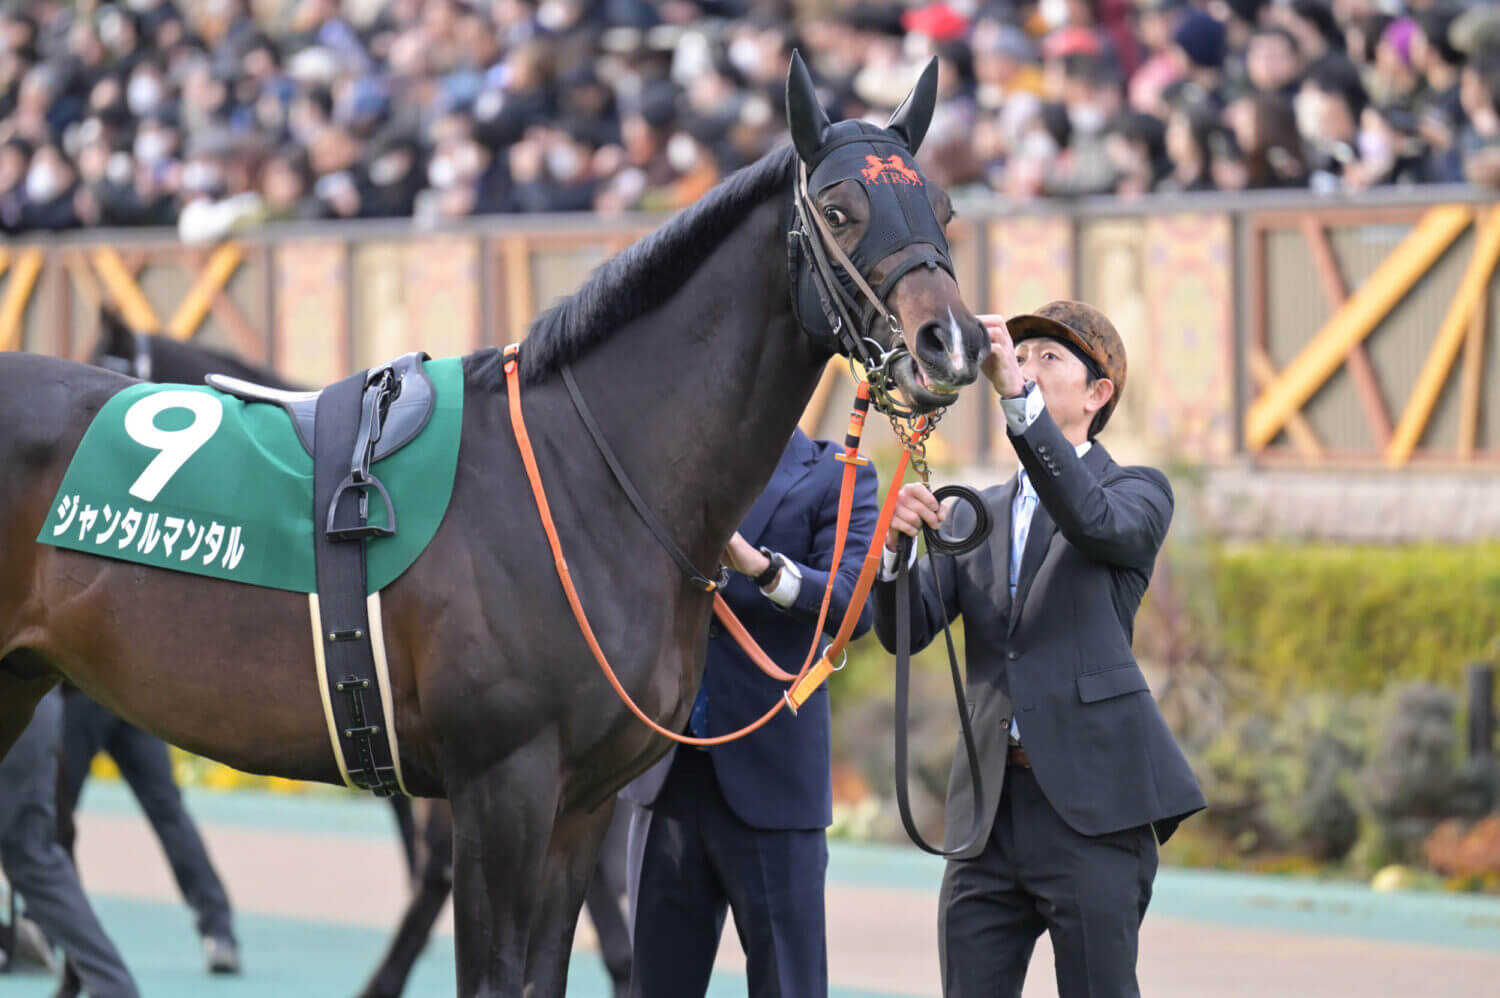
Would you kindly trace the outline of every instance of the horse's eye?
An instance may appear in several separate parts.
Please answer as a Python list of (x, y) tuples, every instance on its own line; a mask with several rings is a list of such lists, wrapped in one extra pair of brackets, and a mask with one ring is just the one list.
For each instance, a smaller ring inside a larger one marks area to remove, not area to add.
[(826, 206), (823, 211), (825, 219), (832, 226), (836, 228), (848, 224), (849, 218), (847, 214), (839, 208), (832, 206)]

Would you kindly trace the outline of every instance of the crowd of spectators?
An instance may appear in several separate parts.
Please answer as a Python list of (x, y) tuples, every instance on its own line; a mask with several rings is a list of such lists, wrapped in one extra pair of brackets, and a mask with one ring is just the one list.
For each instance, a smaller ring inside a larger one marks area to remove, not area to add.
[(1331, 192), (1397, 184), (1500, 180), (1500, 4), (1443, 0), (950, 0), (940, 3), (792, 0), (130, 0), (124, 3), (12, 0), (0, 18), (0, 231), (61, 230), (81, 226), (177, 225), (186, 239), (209, 239), (259, 221), (415, 217), (420, 225), (495, 212), (671, 210), (690, 203), (723, 176), (784, 141), (783, 88), (786, 63), (794, 46), (808, 59), (833, 115), (883, 121), (932, 54), (941, 60), (940, 106), (921, 156), (930, 176), (957, 192), (987, 189), (1013, 198), (1304, 187)]

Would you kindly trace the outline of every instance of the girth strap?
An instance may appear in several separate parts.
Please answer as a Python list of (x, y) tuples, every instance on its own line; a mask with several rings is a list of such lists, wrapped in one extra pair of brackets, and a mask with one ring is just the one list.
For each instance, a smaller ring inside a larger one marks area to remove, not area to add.
[[(314, 446), (314, 544), (319, 620), (315, 620), (322, 680), (326, 684), (325, 707), (330, 713), (334, 751), (347, 775), (349, 785), (383, 796), (405, 791), (400, 774), (387, 678), (383, 668), (383, 647), (373, 635), (366, 594), (366, 539), (374, 534), (368, 521), (367, 488), (379, 482), (368, 473), (368, 455), (379, 435), (379, 423), (388, 383), (381, 374), (370, 380), (363, 371), (326, 388), (318, 398)], [(387, 529), (394, 531), (394, 509), (389, 511)]]

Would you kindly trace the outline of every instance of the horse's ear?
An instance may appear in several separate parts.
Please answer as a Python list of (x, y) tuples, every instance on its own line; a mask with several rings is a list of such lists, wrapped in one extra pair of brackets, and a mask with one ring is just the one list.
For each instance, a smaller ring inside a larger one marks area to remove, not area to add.
[(798, 51), (794, 50), (791, 57), (786, 86), (786, 105), (789, 128), (799, 157), (805, 162), (810, 161), (822, 147), (824, 134), (831, 122), (817, 95), (811, 76)]
[(917, 152), (930, 125), (937, 98), (938, 72), (938, 59), (934, 57), (929, 60), (911, 91), (892, 115), (886, 127), (900, 136), (913, 154)]
[(100, 308), (100, 322), (101, 338), (107, 351), (118, 351), (119, 356), (132, 356), (134, 351), (133, 333), (120, 313), (112, 307), (105, 305)]

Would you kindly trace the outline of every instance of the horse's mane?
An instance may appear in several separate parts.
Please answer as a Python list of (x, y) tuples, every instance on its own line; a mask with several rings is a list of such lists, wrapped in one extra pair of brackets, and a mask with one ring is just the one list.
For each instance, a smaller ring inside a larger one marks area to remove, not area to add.
[[(521, 356), (521, 374), (526, 383), (535, 383), (569, 363), (627, 323), (655, 307), (681, 288), (729, 231), (774, 192), (788, 191), (796, 153), (790, 145), (772, 152), (730, 176), (657, 230), (600, 265), (577, 292), (546, 310), (532, 322)], [(473, 356), (469, 377), (474, 386), (498, 391), (504, 384), (503, 363), (499, 351), (485, 350)]]

